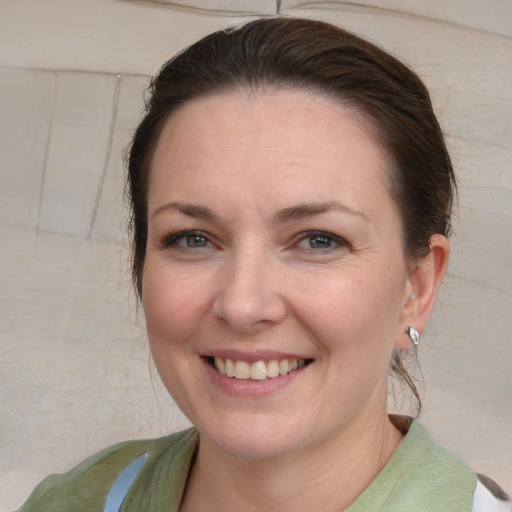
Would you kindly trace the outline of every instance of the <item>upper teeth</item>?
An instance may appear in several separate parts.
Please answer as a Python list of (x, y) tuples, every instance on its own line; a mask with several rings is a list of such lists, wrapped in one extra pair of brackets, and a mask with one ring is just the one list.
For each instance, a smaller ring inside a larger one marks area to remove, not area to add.
[(267, 378), (272, 378), (287, 374), (304, 366), (306, 360), (290, 359), (264, 361), (262, 360), (252, 363), (238, 360), (234, 360), (227, 358), (214, 357), (214, 365), (221, 375), (238, 379), (245, 379), (264, 380)]

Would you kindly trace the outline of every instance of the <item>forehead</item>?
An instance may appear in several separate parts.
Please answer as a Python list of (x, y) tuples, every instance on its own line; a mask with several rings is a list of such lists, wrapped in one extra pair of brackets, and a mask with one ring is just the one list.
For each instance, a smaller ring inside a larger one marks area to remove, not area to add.
[(168, 192), (173, 194), (197, 192), (206, 187), (217, 187), (217, 192), (239, 186), (241, 193), (248, 190), (268, 192), (269, 185), (275, 183), (281, 186), (280, 195), (308, 194), (330, 200), (329, 193), (334, 190), (344, 190), (345, 201), (353, 201), (367, 189), (387, 189), (389, 161), (386, 153), (377, 142), (367, 121), (355, 110), (321, 95), (305, 91), (285, 90), (274, 92), (257, 92), (239, 91), (212, 95), (191, 101), (180, 108), (167, 120), (158, 142), (151, 166), (150, 192), (149, 202)]

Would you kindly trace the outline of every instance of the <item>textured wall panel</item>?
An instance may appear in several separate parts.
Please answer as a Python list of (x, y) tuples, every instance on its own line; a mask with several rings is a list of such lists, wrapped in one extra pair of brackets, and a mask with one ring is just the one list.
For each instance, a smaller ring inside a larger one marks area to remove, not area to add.
[(17, 0), (0, 2), (0, 66), (31, 67), (39, 69), (58, 69), (128, 73), (150, 75), (155, 73), (164, 61), (186, 45), (190, 44), (211, 31), (239, 23), (244, 17), (214, 15), (164, 6), (149, 5), (115, 0)]
[(103, 75), (72, 73), (58, 73), (55, 109), (51, 130), (45, 176), (43, 186), (40, 225), (41, 229), (84, 237), (88, 235), (95, 210), (96, 200), (110, 149), (114, 117), (114, 105), (116, 86), (116, 77)]
[(27, 227), (36, 227), (38, 220), (41, 185), (45, 168), (50, 127), (53, 113), (55, 78), (54, 73), (46, 73), (33, 70), (9, 69), (0, 69), (0, 152), (1, 156), (0, 173), (0, 218), (3, 222), (21, 225)]
[(144, 3), (151, 4), (163, 4), (178, 7), (186, 7), (194, 9), (204, 10), (214, 12), (218, 11), (222, 12), (235, 13), (239, 14), (243, 13), (248, 14), (275, 14), (277, 10), (277, 0), (140, 0)]
[(311, 0), (281, 0), (281, 11), (296, 7), (307, 7), (321, 9), (348, 9), (352, 7), (366, 7), (386, 11), (390, 15), (402, 13), (407, 16), (415, 15), (434, 19), (445, 22), (463, 25), (512, 37), (512, 3), (508, 0), (480, 0), (476, 1), (458, 0), (430, 0), (426, 1), (410, 0), (365, 0), (347, 1), (337, 0), (333, 1)]

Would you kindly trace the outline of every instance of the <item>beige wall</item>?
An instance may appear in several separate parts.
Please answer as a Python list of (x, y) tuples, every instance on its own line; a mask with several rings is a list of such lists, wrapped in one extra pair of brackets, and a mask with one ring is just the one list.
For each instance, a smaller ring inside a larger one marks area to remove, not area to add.
[(99, 448), (122, 439), (160, 435), (186, 424), (151, 372), (148, 353), (131, 289), (123, 233), (123, 175), (121, 154), (140, 113), (146, 80), (172, 53), (210, 31), (248, 19), (256, 13), (275, 14), (279, 3), (281, 13), (326, 19), (371, 38), (413, 65), (432, 89), (435, 105), (447, 133), (461, 183), (459, 219), (456, 223), (451, 270), (420, 352), (426, 387), (424, 421), (436, 440), (465, 459), (477, 471), (487, 473), (512, 491), (512, 121), (512, 3), (508, 0), (371, 0), (356, 2), (301, 2), (297, 0), (181, 0), (180, 7), (119, 0), (0, 0), (0, 397), (0, 512), (16, 506), (46, 473), (62, 471)]

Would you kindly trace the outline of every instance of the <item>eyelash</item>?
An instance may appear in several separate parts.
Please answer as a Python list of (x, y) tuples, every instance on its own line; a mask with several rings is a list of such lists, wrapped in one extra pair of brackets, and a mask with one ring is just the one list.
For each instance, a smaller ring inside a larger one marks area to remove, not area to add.
[[(342, 247), (349, 247), (348, 242), (341, 237), (325, 231), (317, 230), (311, 230), (299, 234), (296, 238), (294, 244), (300, 250), (307, 252), (325, 253), (333, 251)], [(208, 247), (211, 243), (210, 235), (200, 230), (180, 230), (164, 237), (161, 243), (161, 249), (167, 249), (173, 247), (185, 250), (194, 249), (202, 249)], [(309, 239), (310, 243), (314, 238), (321, 239), (325, 239), (331, 246), (322, 248), (306, 247), (300, 247), (300, 243)], [(196, 247), (192, 246), (181, 246), (177, 243), (181, 240), (189, 237), (194, 237), (203, 239), (207, 245), (201, 245)]]

